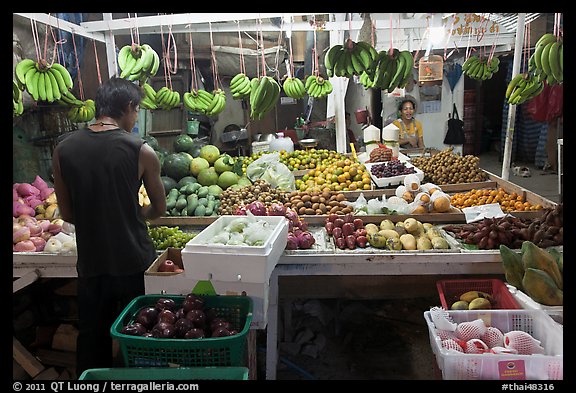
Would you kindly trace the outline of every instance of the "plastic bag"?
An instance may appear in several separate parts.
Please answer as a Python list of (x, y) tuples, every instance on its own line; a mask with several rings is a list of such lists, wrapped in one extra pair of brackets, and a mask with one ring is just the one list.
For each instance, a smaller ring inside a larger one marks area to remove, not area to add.
[(256, 180), (261, 179), (269, 183), (272, 187), (282, 189), (288, 191), (295, 191), (295, 178), (293, 174), (287, 166), (280, 162), (280, 157), (278, 152), (271, 153), (265, 154), (247, 166), (246, 176), (253, 182)]

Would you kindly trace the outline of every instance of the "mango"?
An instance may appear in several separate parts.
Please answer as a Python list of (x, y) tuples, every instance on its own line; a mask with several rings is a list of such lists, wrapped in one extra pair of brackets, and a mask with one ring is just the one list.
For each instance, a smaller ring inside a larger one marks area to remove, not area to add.
[(487, 299), (488, 301), (493, 302), (493, 298), (492, 295), (482, 291), (471, 290), (464, 293), (460, 295), (460, 300), (466, 301), (470, 304), (474, 299), (481, 298)]
[(455, 302), (451, 305), (451, 310), (468, 310), (469, 304), (469, 303), (465, 301), (460, 300)]
[(411, 217), (404, 220), (404, 226), (407, 232), (410, 233), (415, 233), (419, 230), (418, 221), (415, 219)]
[(417, 248), (416, 244), (416, 240), (414, 236), (411, 234), (407, 233), (400, 236), (400, 241), (404, 250), (416, 250)]
[(444, 237), (438, 236), (439, 237), (434, 237), (431, 239), (431, 243), (434, 249), (449, 249), (449, 245), (445, 238)]
[(430, 240), (427, 236), (421, 236), (417, 238), (416, 242), (416, 246), (418, 250), (429, 250), (433, 248), (432, 244)]
[(490, 309), (492, 308), (491, 303), (488, 299), (480, 297), (473, 299), (469, 304), (468, 309), (471, 310)]
[(389, 230), (394, 229), (395, 224), (390, 220), (389, 219), (385, 219), (381, 221), (380, 225), (380, 229), (383, 230)]

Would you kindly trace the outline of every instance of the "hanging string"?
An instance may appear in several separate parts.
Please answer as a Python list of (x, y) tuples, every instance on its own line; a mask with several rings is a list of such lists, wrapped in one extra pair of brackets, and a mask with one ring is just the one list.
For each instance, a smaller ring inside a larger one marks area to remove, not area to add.
[(94, 54), (96, 62), (97, 74), (99, 85), (102, 85), (102, 81), (100, 67), (99, 63), (97, 50), (96, 45), (96, 43), (94, 39), (92, 39), (94, 51)]
[(242, 73), (246, 74), (246, 70), (245, 65), (243, 51), (242, 40), (241, 35), (240, 24), (239, 20), (235, 22), (237, 22), (238, 32), (239, 45), (240, 55), (240, 73)]
[(166, 45), (164, 39), (163, 27), (164, 26), (160, 25), (161, 32), (162, 50), (162, 57), (164, 61), (163, 64), (164, 77), (165, 81), (165, 86), (168, 87), (169, 83), (168, 84), (169, 77), (170, 79), (169, 74), (167, 70), (168, 64), (167, 66), (168, 60), (166, 54)]
[(192, 34), (190, 31), (189, 34), (190, 49), (191, 81), (191, 92), (195, 92), (197, 88), (197, 77), (195, 63), (195, 59), (193, 49), (193, 45)]
[(263, 38), (262, 21), (263, 20), (259, 19), (259, 23), (260, 41), (261, 58), (262, 64), (262, 76), (267, 76), (266, 69), (265, 52), (265, 48)]
[[(289, 54), (289, 77), (294, 77), (295, 73), (294, 62), (293, 51), (292, 38), (292, 34), (291, 34), (289, 38), (289, 49), (290, 53)], [(292, 32), (292, 18), (291, 16), (290, 27), (290, 31)]]
[(316, 25), (314, 25), (313, 37), (314, 41), (314, 67), (315, 71), (314, 72), (316, 76), (319, 76), (319, 60), (317, 48), (317, 42)]
[(279, 58), (279, 54), (282, 41), (282, 39), (284, 28), (284, 19), (282, 19), (282, 20), (278, 37), (276, 50), (275, 61), (275, 71), (276, 77), (279, 81), (280, 80), (279, 69), (279, 62), (280, 64)]
[(375, 29), (376, 31), (375, 21), (371, 19), (371, 44), (375, 49)]
[(392, 14), (391, 12), (389, 17), (390, 25), (390, 43), (389, 53), (391, 53), (390, 51), (392, 51), (393, 47), (393, 25), (392, 18)]
[(38, 34), (37, 29), (36, 21), (31, 19), (31, 24), (32, 34), (34, 45), (36, 56), (36, 60), (39, 61), (40, 59), (40, 46)]
[(219, 78), (217, 62), (215, 53), (213, 39), (212, 24), (213, 23), (209, 22), (210, 45), (211, 53), (212, 67), (212, 71), (214, 83), (214, 90), (220, 89), (221, 88), (221, 84)]
[(74, 50), (75, 60), (76, 58), (76, 67), (77, 71), (79, 88), (80, 100), (84, 101), (83, 82), (82, 84), (81, 74), (78, 57), (77, 52), (77, 50), (75, 40), (75, 35), (76, 34), (72, 33), (72, 38)]

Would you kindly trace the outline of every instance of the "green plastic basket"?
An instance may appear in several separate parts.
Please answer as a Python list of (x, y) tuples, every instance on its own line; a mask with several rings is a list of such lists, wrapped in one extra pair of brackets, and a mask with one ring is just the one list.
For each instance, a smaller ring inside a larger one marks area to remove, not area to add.
[(203, 296), (206, 306), (214, 309), (218, 317), (225, 318), (238, 333), (227, 337), (191, 339), (154, 338), (128, 335), (121, 333), (122, 328), (133, 321), (138, 311), (145, 306), (154, 306), (159, 298), (173, 299), (179, 307), (186, 296), (153, 294), (140, 296), (132, 300), (121, 313), (113, 324), (110, 331), (113, 339), (117, 340), (126, 367), (237, 367), (246, 365), (245, 357), (247, 336), (251, 324), (253, 303), (251, 298), (247, 296)]
[(79, 380), (92, 380), (96, 381), (101, 380), (194, 380), (248, 380), (248, 367), (182, 367), (178, 368), (168, 367), (163, 368), (145, 367), (135, 367), (133, 368), (106, 368), (90, 369), (86, 370), (80, 375)]

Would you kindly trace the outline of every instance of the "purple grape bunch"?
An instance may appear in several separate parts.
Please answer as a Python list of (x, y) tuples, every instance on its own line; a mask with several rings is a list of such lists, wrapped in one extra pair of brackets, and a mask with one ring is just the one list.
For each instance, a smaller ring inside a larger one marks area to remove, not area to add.
[(378, 178), (382, 178), (398, 176), (411, 174), (416, 172), (413, 166), (407, 167), (404, 163), (399, 160), (392, 160), (379, 164), (373, 165), (371, 168), (371, 173)]

